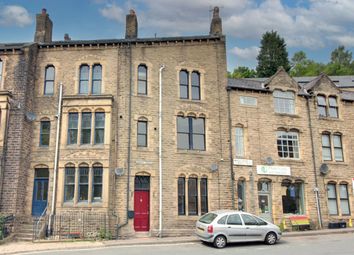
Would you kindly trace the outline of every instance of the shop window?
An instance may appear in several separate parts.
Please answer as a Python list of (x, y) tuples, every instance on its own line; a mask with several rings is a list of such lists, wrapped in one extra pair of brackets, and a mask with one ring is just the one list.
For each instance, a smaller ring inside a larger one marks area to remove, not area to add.
[(294, 183), (290, 182), (286, 180), (282, 182), (283, 191), (282, 196), (283, 213), (296, 214), (302, 214), (304, 213), (303, 198), (303, 184), (298, 182)]
[(245, 181), (243, 180), (238, 180), (237, 185), (238, 204), (238, 210), (240, 211), (244, 211), (245, 209)]

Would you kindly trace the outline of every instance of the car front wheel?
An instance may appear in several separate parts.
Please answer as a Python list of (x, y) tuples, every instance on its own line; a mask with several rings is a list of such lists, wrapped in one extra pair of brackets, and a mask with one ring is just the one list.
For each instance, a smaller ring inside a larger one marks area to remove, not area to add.
[(275, 233), (271, 232), (267, 234), (265, 239), (265, 243), (269, 245), (272, 245), (276, 243), (277, 239), (277, 237)]
[(226, 236), (221, 235), (217, 236), (214, 240), (214, 246), (217, 248), (224, 248), (226, 246), (227, 242), (226, 238), (224, 237)]

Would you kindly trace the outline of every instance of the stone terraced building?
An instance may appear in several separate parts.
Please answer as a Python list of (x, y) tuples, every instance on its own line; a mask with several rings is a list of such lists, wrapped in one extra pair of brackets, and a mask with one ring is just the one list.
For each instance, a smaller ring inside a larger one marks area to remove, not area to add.
[(83, 237), (100, 235), (104, 224), (104, 235), (120, 236), (149, 235), (171, 236), (191, 233), (199, 216), (209, 211), (235, 208), (257, 214), (278, 224), (286, 222), (291, 215), (307, 215), (315, 228), (328, 226), (328, 222), (352, 219), (354, 159), (350, 152), (354, 142), (351, 126), (354, 121), (354, 93), (350, 84), (340, 85), (324, 74), (314, 78), (292, 79), (281, 67), (272, 78), (227, 80), (226, 49), (219, 10), (215, 7), (209, 35), (181, 37), (139, 38), (137, 16), (133, 10), (126, 16), (126, 39), (92, 40), (71, 40), (67, 34), (63, 41), (52, 41), (52, 23), (45, 9), (37, 17), (34, 43), (0, 43), (0, 214), (14, 214), (21, 224), (17, 224), (15, 231), (20, 232), (24, 224), (39, 216), (48, 227), (50, 234)]

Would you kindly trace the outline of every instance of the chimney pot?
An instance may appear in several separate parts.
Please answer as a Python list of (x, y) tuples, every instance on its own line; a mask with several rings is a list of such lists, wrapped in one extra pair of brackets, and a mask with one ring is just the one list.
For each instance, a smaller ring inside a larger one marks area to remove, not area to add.
[(214, 7), (213, 12), (213, 16), (210, 27), (210, 35), (222, 35), (222, 21), (219, 15), (219, 7)]
[(45, 7), (44, 9), (43, 7), (42, 12), (43, 15), (47, 13), (47, 11)]
[(138, 34), (138, 26), (137, 17), (135, 12), (132, 8), (127, 16), (126, 14), (126, 33), (125, 38), (128, 39), (136, 39)]

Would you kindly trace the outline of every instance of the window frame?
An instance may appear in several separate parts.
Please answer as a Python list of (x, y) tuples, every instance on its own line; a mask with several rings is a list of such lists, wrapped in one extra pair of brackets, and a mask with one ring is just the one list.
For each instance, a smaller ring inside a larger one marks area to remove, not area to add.
[(200, 178), (200, 199), (201, 203), (200, 208), (201, 215), (202, 215), (208, 212), (208, 178), (204, 177)]
[(196, 177), (189, 177), (188, 180), (188, 215), (198, 215), (199, 210), (198, 201), (198, 178)]
[[(327, 117), (328, 115), (327, 109), (326, 96), (320, 94), (318, 95), (317, 96), (317, 100), (318, 116), (321, 117)], [(319, 101), (322, 100), (323, 100), (323, 103)], [(321, 108), (323, 112), (320, 111)]]
[[(325, 161), (332, 161), (332, 150), (331, 135), (328, 133), (322, 133), (321, 136), (322, 140), (321, 138), (322, 148), (322, 160)], [(327, 137), (329, 145), (328, 143), (328, 145), (324, 145), (323, 140), (324, 137)], [(325, 158), (324, 153), (324, 151), (328, 151), (329, 149), (329, 158)]]
[[(138, 73), (137, 78), (137, 94), (140, 95), (148, 95), (148, 67), (144, 64), (139, 64), (138, 68), (137, 69)], [(144, 70), (142, 70), (144, 74), (141, 76), (140, 68), (144, 68)], [(143, 85), (144, 87), (144, 89), (142, 91), (140, 85)]]
[[(338, 105), (338, 101), (336, 96), (328, 96), (328, 117), (335, 118), (339, 118)], [(333, 98), (335, 103), (331, 102), (331, 98), (332, 100)]]
[[(93, 203), (96, 202), (101, 202), (103, 198), (103, 172), (104, 170), (102, 166), (100, 165), (93, 165), (92, 170), (92, 189), (91, 200)], [(101, 193), (99, 197), (95, 197), (95, 189), (98, 187), (100, 187), (101, 191)], [(101, 178), (100, 182), (96, 182), (96, 181), (95, 177), (99, 177)], [(99, 174), (95, 174), (99, 172), (101, 173)]]
[[(104, 144), (105, 134), (105, 121), (106, 115), (105, 117), (105, 112), (101, 111), (97, 111), (95, 112), (94, 121), (94, 144)], [(102, 114), (103, 118), (102, 122), (103, 122), (102, 126), (98, 125), (98, 120), (97, 122), (98, 117), (97, 116)], [(98, 142), (97, 139), (98, 141), (97, 137), (99, 137), (98, 133), (101, 131), (102, 132), (103, 130), (102, 141), (103, 142)]]
[[(79, 119), (79, 113), (77, 112), (69, 112), (68, 115), (68, 127), (67, 144), (69, 145), (73, 145), (78, 143), (78, 137)], [(69, 131), (73, 131), (74, 135), (75, 133), (75, 137), (72, 141), (70, 134), (71, 132)], [(71, 121), (77, 122), (76, 123), (75, 127), (71, 127), (70, 122), (71, 124)], [(73, 120), (69, 117), (75, 115), (76, 116), (76, 120)]]
[[(186, 70), (180, 70), (179, 75), (179, 93), (180, 99), (189, 99), (189, 72)], [(184, 73), (185, 73), (187, 77), (186, 78), (187, 83), (182, 83), (181, 74)], [(185, 90), (186, 88), (186, 93), (187, 93), (186, 97), (182, 97), (181, 88), (183, 87)]]
[[(337, 162), (344, 162), (344, 158), (343, 147), (342, 135), (339, 133), (335, 133), (332, 135), (333, 143), (333, 154), (334, 152), (333, 159)], [(340, 146), (336, 145), (335, 137), (337, 137), (339, 138)], [(337, 158), (337, 151), (340, 151), (341, 158)]]
[[(144, 120), (138, 120), (137, 123), (137, 147), (148, 147), (148, 121)], [(140, 132), (140, 125), (145, 125), (143, 132)], [(144, 143), (142, 144), (140, 144), (140, 140), (139, 137), (142, 137), (144, 139)]]
[[(91, 90), (91, 94), (96, 95), (100, 95), (102, 92), (102, 65), (100, 64), (94, 64), (92, 67), (92, 73)], [(100, 68), (99, 77), (96, 77), (95, 69)], [(96, 91), (94, 88), (96, 84), (95, 84), (96, 82), (99, 83), (99, 89)]]
[[(40, 137), (39, 146), (42, 147), (49, 147), (50, 143), (50, 138), (51, 124), (50, 120), (41, 120), (40, 123)], [(48, 132), (43, 132), (43, 125), (45, 124), (49, 124)], [(48, 136), (48, 144), (44, 144), (43, 141), (43, 136)]]
[[(81, 64), (79, 70), (79, 94), (82, 95), (87, 95), (89, 94), (90, 86), (90, 73), (91, 69), (89, 65), (87, 64)], [(88, 77), (83, 77), (83, 69), (86, 68), (88, 69), (87, 76)], [(87, 86), (87, 92), (82, 90), (83, 86)], [(87, 82), (87, 84), (83, 84), (86, 82)]]
[[(78, 171), (78, 202), (87, 202), (89, 201), (89, 197), (90, 175), (90, 167), (87, 165), (80, 165)], [(87, 199), (81, 199), (82, 190), (84, 190), (85, 186), (87, 189), (87, 193), (86, 195)], [(87, 182), (85, 182), (81, 181), (81, 177), (85, 177), (83, 176), (87, 176)], [(87, 172), (87, 174), (82, 174), (83, 170)]]
[[(191, 99), (196, 101), (201, 100), (200, 80), (200, 76), (201, 76), (199, 72), (197, 71), (192, 71), (191, 76)], [(197, 83), (193, 82), (195, 81), (193, 77), (195, 76), (196, 74), (197, 79)], [(196, 98), (193, 92), (196, 91)]]
[[(344, 183), (340, 183), (339, 186), (339, 195), (340, 205), (341, 215), (344, 216), (350, 216), (351, 214), (349, 198), (348, 185), (349, 184)], [(343, 203), (347, 203), (348, 213), (343, 213)], [(342, 187), (345, 186), (346, 197), (343, 198), (342, 195), (341, 191), (341, 187)]]
[(244, 158), (245, 156), (244, 132), (244, 128), (240, 126), (236, 127), (235, 128), (235, 157), (238, 158)]
[(282, 91), (277, 89), (273, 91), (274, 109), (276, 113), (294, 115), (295, 113), (295, 95), (294, 91)]
[[(329, 215), (335, 215), (335, 216), (339, 215), (338, 201), (337, 200), (338, 196), (336, 188), (337, 185), (334, 183), (328, 183), (327, 186), (327, 197), (328, 207), (328, 211)], [(334, 213), (331, 212), (330, 205), (330, 201), (334, 201), (336, 206), (336, 212)], [(330, 186), (333, 187), (334, 195), (334, 197), (330, 197), (330, 192), (329, 194), (330, 189), (329, 188)]]
[[(292, 159), (290, 160), (296, 159), (294, 160), (300, 159), (300, 151), (299, 136), (299, 132), (297, 131), (289, 131), (279, 130), (276, 132), (277, 138), (277, 144), (278, 156), (283, 159)], [(289, 136), (296, 137), (296, 139), (289, 138), (291, 137)], [(292, 152), (293, 156), (291, 158), (291, 154)], [(291, 145), (289, 144), (291, 141)], [(286, 134), (286, 137), (282, 137), (285, 136)], [(291, 150), (289, 149), (292, 148)]]
[[(64, 172), (65, 170), (64, 185), (64, 199), (63, 197), (64, 202), (74, 202), (75, 198), (75, 194), (76, 176), (76, 170), (75, 166), (65, 166)], [(69, 186), (74, 188), (73, 189), (72, 199), (67, 199), (68, 188)], [(67, 178), (69, 176), (73, 177), (73, 182), (69, 182), (68, 183)], [(68, 174), (69, 170), (72, 170), (73, 172), (73, 174)]]
[(182, 176), (180, 176), (179, 178), (178, 176), (177, 186), (178, 192), (177, 190), (178, 198), (178, 215), (186, 215), (186, 194), (185, 190), (186, 186), (186, 181), (185, 183), (186, 178)]
[[(54, 95), (55, 79), (55, 67), (52, 65), (48, 65), (47, 67), (46, 65), (45, 71), (44, 88), (44, 92), (43, 94), (47, 96), (51, 96)], [(50, 69), (53, 69), (53, 75), (52, 79), (48, 78), (48, 73)], [(52, 92), (47, 92), (47, 89), (49, 84), (52, 84)]]
[[(189, 116), (186, 117), (182, 116), (177, 116), (177, 147), (178, 149), (187, 150), (202, 151), (206, 151), (206, 135), (205, 122), (205, 118), (203, 117), (198, 117), (200, 118)], [(188, 148), (181, 147), (181, 145), (179, 141), (179, 135), (187, 135), (188, 137)], [(203, 129), (204, 133), (200, 133), (193, 128), (193, 123), (194, 125), (195, 121), (203, 121)], [(188, 126), (188, 131), (181, 131), (179, 127), (179, 120), (186, 120), (187, 118)], [(203, 148), (196, 148), (195, 145), (194, 139), (200, 136), (204, 137), (203, 138)]]
[[(81, 113), (80, 138), (80, 144), (83, 145), (87, 145), (91, 144), (92, 126), (92, 112), (83, 112)], [(89, 116), (89, 120), (86, 121), (84, 118), (84, 116)], [(85, 121), (87, 123), (89, 124), (89, 126), (83, 125)], [(88, 141), (84, 140), (85, 138), (89, 138)], [(86, 133), (87, 131), (87, 135)]]

